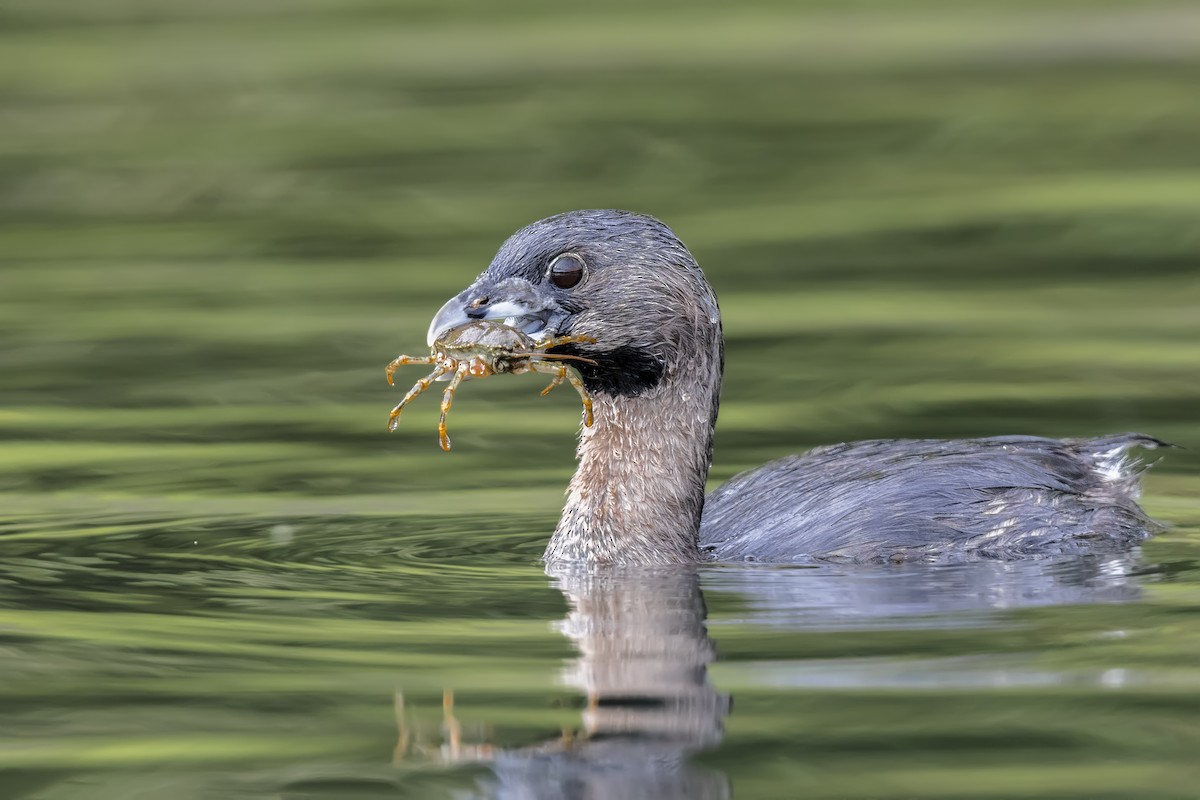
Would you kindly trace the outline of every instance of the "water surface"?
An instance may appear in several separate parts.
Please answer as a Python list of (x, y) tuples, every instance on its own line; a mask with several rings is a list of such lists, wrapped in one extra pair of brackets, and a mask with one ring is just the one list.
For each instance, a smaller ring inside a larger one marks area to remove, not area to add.
[[(571, 8), (531, 1), (500, 6), (353, 2), (143, 4), (10, 2), (0, 16), (0, 796), (19, 798), (795, 798), (1192, 798), (1200, 781), (1200, 424), (1200, 162), (1196, 10), (1164, 3), (833, 4)], [(1153, 453), (1144, 506), (1169, 529), (1128, 556), (942, 566), (709, 566), (693, 571), (547, 574), (539, 561), (571, 470), (578, 398), (525, 375), (464, 385), (451, 416), (452, 454), (437, 449), (435, 400), (417, 401), (391, 436), (383, 425), (400, 392), (385, 385), (382, 368), (398, 351), (420, 352), (430, 314), (470, 281), (512, 229), (552, 212), (593, 205), (634, 208), (661, 216), (688, 242), (718, 290), (729, 344), (713, 480), (816, 444), (882, 436), (1091, 435), (1139, 429), (1191, 448)]]

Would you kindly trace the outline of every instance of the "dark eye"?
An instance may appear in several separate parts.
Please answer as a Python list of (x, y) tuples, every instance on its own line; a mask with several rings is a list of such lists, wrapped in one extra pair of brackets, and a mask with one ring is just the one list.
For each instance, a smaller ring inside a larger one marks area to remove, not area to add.
[(581, 282), (585, 275), (585, 265), (581, 257), (571, 253), (567, 253), (558, 256), (551, 262), (548, 273), (550, 281), (558, 288), (566, 289), (573, 288)]

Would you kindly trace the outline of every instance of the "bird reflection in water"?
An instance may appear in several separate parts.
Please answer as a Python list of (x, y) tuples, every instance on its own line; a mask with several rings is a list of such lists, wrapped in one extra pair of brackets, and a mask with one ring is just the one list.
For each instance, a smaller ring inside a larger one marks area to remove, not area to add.
[[(731, 701), (709, 682), (707, 667), (716, 657), (697, 571), (683, 568), (601, 570), (578, 567), (552, 572), (551, 579), (567, 600), (569, 612), (556, 626), (573, 644), (579, 656), (564, 668), (560, 679), (587, 697), (580, 729), (537, 744), (510, 749), (491, 745), (486, 731), (457, 720), (449, 692), (444, 705), (443, 742), (437, 746), (415, 743), (407, 722), (401, 719), (400, 751), (408, 758), (423, 756), (444, 764), (480, 764), (489, 770), (470, 797), (533, 800), (544, 798), (729, 798), (733, 794), (727, 776), (701, 766), (693, 756), (720, 745)], [(1138, 599), (1147, 569), (1134, 554), (913, 567), (829, 565), (802, 568), (759, 565), (704, 567), (703, 576), (707, 591), (738, 596), (738, 617), (720, 622), (770, 631), (872, 630), (987, 626), (1005, 620), (995, 615), (1015, 608), (1070, 604), (1123, 603)], [(741, 665), (744, 674), (766, 685), (844, 690), (938, 686), (1054, 685), (1070, 682), (1107, 680), (1106, 675), (1047, 671), (1021, 659), (962, 659), (951, 656), (921, 662), (916, 680), (912, 658), (773, 661)]]
[(551, 576), (569, 603), (569, 612), (557, 628), (571, 640), (580, 655), (563, 670), (562, 681), (587, 695), (581, 729), (532, 746), (508, 749), (464, 740), (463, 724), (454, 713), (452, 692), (445, 692), (443, 707), (443, 742), (432, 748), (412, 732), (399, 697), (397, 704), (398, 735), (397, 758), (418, 754), (453, 764), (486, 763), (491, 773), (473, 797), (529, 799), (576, 797), (600, 800), (643, 798), (714, 800), (731, 796), (727, 777), (690, 762), (690, 755), (716, 746), (722, 738), (723, 720), (729, 712), (729, 698), (716, 690), (708, 680), (707, 667), (716, 655), (705, 624), (706, 608), (695, 570), (675, 568), (669, 570), (555, 571)]

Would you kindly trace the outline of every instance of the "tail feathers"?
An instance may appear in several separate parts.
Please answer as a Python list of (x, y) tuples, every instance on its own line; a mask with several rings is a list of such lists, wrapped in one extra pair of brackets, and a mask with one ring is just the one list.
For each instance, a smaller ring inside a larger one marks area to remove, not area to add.
[(1130, 457), (1128, 452), (1131, 448), (1138, 447), (1149, 450), (1161, 447), (1177, 447), (1172, 444), (1145, 434), (1131, 432), (1096, 438), (1074, 440), (1070, 442), (1079, 453), (1093, 462), (1093, 470), (1104, 482), (1125, 492), (1135, 500), (1140, 494), (1140, 480), (1143, 474), (1156, 464), (1159, 459), (1146, 463), (1139, 459)]
[(1140, 447), (1144, 449), (1156, 449), (1161, 447), (1172, 448), (1178, 448), (1179, 446), (1142, 433), (1131, 432), (1100, 437), (1083, 439), (1067, 440), (1082, 453), (1095, 457), (1100, 457), (1118, 454), (1135, 447)]

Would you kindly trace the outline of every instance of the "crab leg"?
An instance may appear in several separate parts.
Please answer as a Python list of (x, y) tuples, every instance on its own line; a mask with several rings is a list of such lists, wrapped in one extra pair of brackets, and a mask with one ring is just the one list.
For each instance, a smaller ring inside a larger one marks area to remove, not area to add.
[(581, 379), (574, 370), (567, 370), (567, 376), (568, 380), (576, 390), (582, 401), (585, 411), (585, 427), (591, 427), (594, 421), (592, 400)]
[[(543, 398), (556, 387), (560, 385), (566, 377), (567, 371), (565, 365), (559, 364), (554, 367), (553, 377), (552, 381), (540, 394)], [(536, 370), (543, 372), (548, 372), (548, 370)]]
[(585, 418), (584, 423), (586, 427), (590, 427), (594, 424), (593, 405), (592, 400), (583, 383), (575, 371), (567, 368), (561, 364), (552, 364), (534, 361), (530, 366), (532, 370), (546, 374), (550, 374), (554, 376), (551, 384), (542, 392), (543, 396), (562, 382), (565, 373), (566, 378), (576, 390), (582, 400), (585, 412)]
[(470, 370), (470, 363), (465, 361), (459, 363), (449, 384), (444, 392), (441, 407), (441, 414), (438, 428), (440, 445), (444, 451), (451, 451), (451, 445), (446, 428), (446, 418), (456, 391), (461, 382)]
[(462, 750), (462, 735), (461, 726), (454, 712), (454, 694), (452, 689), (443, 689), (443, 733), (448, 741), (450, 758), (455, 761), (459, 760)]
[(542, 349), (548, 349), (565, 344), (578, 343), (594, 344), (598, 341), (594, 337), (583, 335), (566, 335), (553, 338), (539, 344)]
[(398, 425), (398, 418), (403, 409), (408, 403), (427, 389), (439, 377), (450, 371), (451, 367), (439, 364), (429, 375), (417, 381), (401, 401), (392, 410), (388, 419), (388, 431), (394, 431)]
[(394, 385), (393, 377), (397, 367), (414, 364), (419, 364), (432, 365), (437, 363), (437, 357), (432, 355), (428, 356), (416, 357), (404, 355), (400, 355), (386, 366), (385, 371), (387, 379), (389, 385)]
[(394, 713), (397, 729), (397, 742), (394, 749), (393, 758), (393, 763), (398, 764), (403, 761), (409, 749), (411, 737), (405, 714), (405, 704), (402, 692), (397, 688), (394, 693)]
[(576, 361), (592, 365), (597, 365), (596, 361), (586, 357), (564, 354), (545, 353), (540, 351), (531, 352), (515, 351), (505, 351), (504, 355), (511, 358), (516, 357), (521, 357), (542, 360)]

